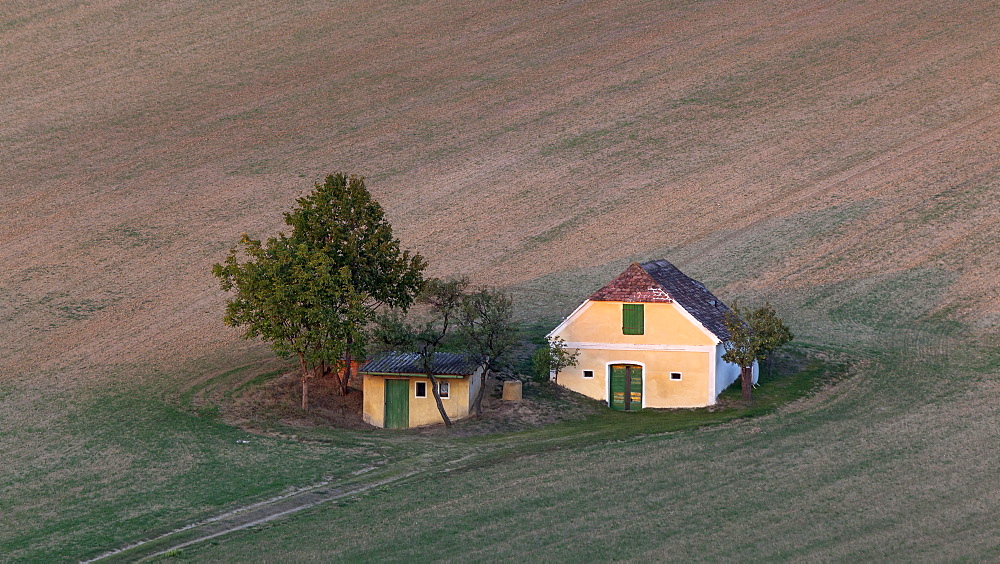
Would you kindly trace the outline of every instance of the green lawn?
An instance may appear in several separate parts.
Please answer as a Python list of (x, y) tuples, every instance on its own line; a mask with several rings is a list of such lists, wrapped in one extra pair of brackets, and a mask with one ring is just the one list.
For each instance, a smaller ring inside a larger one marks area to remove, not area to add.
[[(737, 418), (762, 415), (842, 375), (844, 367), (807, 360), (800, 351), (781, 365), (772, 381), (764, 381), (752, 406), (741, 405), (736, 385), (724, 394), (724, 401), (734, 403), (728, 408), (620, 413), (608, 410), (595, 401), (543, 387), (529, 393), (538, 401), (559, 410), (562, 405), (583, 405), (587, 419), (550, 425), (524, 432), (467, 436), (427, 435), (419, 432), (352, 431), (328, 428), (294, 428), (275, 424), (272, 430), (294, 440), (253, 435), (219, 421), (217, 410), (191, 405), (191, 397), (209, 386), (224, 386), (234, 378), (248, 376), (246, 367), (225, 372), (177, 394), (174, 401), (146, 385), (124, 386), (116, 390), (95, 390), (88, 399), (65, 398), (62, 413), (39, 427), (21, 426), (6, 428), (2, 439), (14, 455), (0, 483), (4, 505), (15, 509), (4, 513), (3, 553), (18, 560), (60, 560), (90, 557), (247, 503), (325, 480), (339, 481), (364, 468), (396, 464), (417, 456), (424, 476), (399, 487), (406, 491), (438, 483), (437, 468), (444, 461), (468, 457), (460, 467), (465, 474), (492, 473), (512, 460), (532, 460), (556, 451), (586, 449), (594, 445), (721, 424)], [(26, 400), (25, 392), (7, 392), (2, 401), (14, 403)], [(370, 495), (380, 496), (394, 488), (385, 487)], [(261, 382), (261, 377), (249, 377), (250, 385)], [(352, 500), (345, 505), (353, 507), (362, 501)]]
[[(6, 457), (0, 484), (2, 554), (13, 560), (73, 560), (91, 557), (240, 506), (322, 481), (340, 482), (367, 468), (413, 467), (418, 475), (295, 516), (191, 546), (170, 556), (194, 560), (423, 559), (515, 559), (529, 552), (556, 559), (673, 558), (724, 559), (738, 554), (753, 559), (868, 559), (892, 557), (987, 557), (998, 552), (992, 516), (1000, 507), (991, 484), (1000, 476), (1000, 464), (992, 452), (999, 418), (998, 350), (975, 342), (961, 326), (926, 315), (926, 308), (912, 308), (863, 317), (844, 306), (843, 288), (834, 288), (827, 297), (783, 304), (800, 338), (770, 380), (764, 376), (751, 406), (741, 405), (737, 385), (722, 394), (722, 408), (615, 413), (588, 399), (528, 387), (533, 401), (582, 409), (585, 418), (514, 432), (465, 436), (446, 433), (359, 431), (269, 423), (267, 438), (225, 424), (208, 398), (259, 385), (276, 374), (273, 362), (217, 362), (191, 368), (198, 376), (125, 370), (135, 383), (39, 395), (28, 381), (0, 388), (0, 446)], [(828, 323), (829, 341), (804, 319)], [(896, 324), (888, 331), (865, 331), (866, 324)], [(837, 341), (851, 341), (852, 356)], [(907, 297), (905, 284), (897, 284), (897, 294)]]
[[(887, 394), (886, 383), (906, 386), (905, 379), (942, 374), (931, 358), (923, 371), (897, 370), (890, 358), (861, 366), (852, 378), (811, 398), (760, 417), (692, 430), (675, 431), (697, 425), (701, 409), (679, 413), (601, 414), (579, 424), (559, 425), (517, 436), (521, 443), (486, 464), (370, 492), (347, 503), (322, 506), (291, 520), (241, 532), (181, 551), (173, 557), (198, 561), (376, 560), (399, 561), (451, 559), (497, 560), (533, 557), (553, 560), (674, 559), (718, 560), (987, 558), (1000, 556), (993, 516), (1000, 507), (993, 484), (1000, 473), (1000, 461), (994, 455), (1000, 388), (980, 372), (998, 362), (985, 351), (971, 351), (979, 360), (952, 366), (945, 378), (953, 391), (916, 405), (908, 394)], [(803, 376), (770, 384), (780, 396), (807, 385)], [(536, 441), (543, 436), (565, 439), (538, 451)], [(970, 411), (971, 419), (952, 417), (950, 410)]]

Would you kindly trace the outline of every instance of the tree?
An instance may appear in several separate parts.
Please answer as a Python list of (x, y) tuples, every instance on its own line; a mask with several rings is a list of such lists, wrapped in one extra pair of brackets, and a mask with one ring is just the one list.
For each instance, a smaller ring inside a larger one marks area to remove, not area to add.
[[(308, 246), (315, 251), (331, 257), (335, 265), (348, 268), (352, 288), (363, 296), (363, 303), (366, 313), (365, 324), (373, 320), (376, 311), (383, 307), (396, 308), (405, 312), (413, 302), (423, 285), (422, 271), (427, 267), (422, 255), (401, 249), (381, 206), (367, 190), (363, 177), (337, 173), (327, 176), (323, 185), (317, 184), (311, 194), (297, 200), (299, 208), (285, 215), (285, 222), (293, 228), (291, 238)], [(341, 395), (348, 393), (353, 358), (364, 355), (363, 342), (349, 335), (343, 362), (343, 376), (339, 379)]]
[(426, 307), (423, 322), (415, 325), (410, 323), (397, 311), (388, 312), (379, 317), (375, 336), (384, 348), (395, 350), (417, 352), (422, 371), (431, 382), (431, 390), (441, 417), (447, 428), (453, 424), (447, 414), (440, 396), (438, 380), (434, 373), (434, 362), (435, 356), (451, 337), (464, 300), (468, 282), (465, 278), (446, 280), (433, 278), (426, 281), (422, 290), (417, 299), (418, 303)]
[(483, 368), (480, 377), (480, 387), (474, 402), (476, 417), (482, 417), (482, 402), (485, 395), (488, 374), (499, 369), (507, 360), (518, 344), (517, 336), (518, 326), (514, 321), (512, 300), (509, 295), (498, 290), (483, 287), (464, 297), (461, 310), (460, 335), (467, 353)]
[(413, 302), (423, 283), (422, 271), (427, 264), (419, 254), (401, 250), (381, 207), (365, 188), (364, 178), (337, 173), (329, 176), (309, 194), (297, 200), (298, 207), (284, 215), (285, 223), (292, 228), (290, 236), (282, 233), (262, 243), (244, 234), (239, 244), (233, 247), (223, 263), (213, 265), (213, 272), (224, 291), (236, 291), (236, 296), (227, 302), (225, 324), (244, 328), (243, 339), (260, 338), (271, 343), (272, 349), (280, 356), (298, 355), (301, 373), (303, 410), (308, 408), (307, 380), (311, 377), (334, 375), (341, 394), (347, 394), (351, 372), (351, 360), (364, 354), (365, 332), (379, 308), (388, 307), (405, 311)]
[(223, 264), (216, 264), (213, 269), (224, 291), (236, 290), (236, 295), (227, 303), (224, 321), (227, 325), (243, 327), (243, 339), (260, 338), (269, 342), (276, 355), (283, 357), (294, 355), (298, 357), (302, 387), (302, 409), (308, 409), (308, 379), (315, 376), (325, 376), (342, 360), (351, 341), (360, 342), (357, 336), (364, 319), (363, 297), (349, 284), (349, 275), (345, 268), (335, 268), (325, 255), (311, 252), (303, 245), (296, 245), (282, 234), (263, 243), (244, 235), (240, 242), (249, 261), (239, 262), (235, 246)]
[(768, 302), (763, 306), (752, 312), (750, 322), (758, 334), (758, 339), (761, 344), (761, 353), (758, 360), (766, 361), (769, 367), (769, 377), (772, 352), (792, 340), (794, 336), (790, 330), (777, 315)]
[(580, 352), (577, 348), (572, 352), (566, 348), (566, 342), (560, 336), (547, 339), (547, 344), (537, 350), (533, 356), (533, 364), (537, 377), (543, 381), (554, 374), (553, 380), (558, 383), (558, 374), (566, 368), (577, 365)]
[(533, 379), (537, 382), (542, 383), (548, 382), (551, 377), (551, 355), (547, 341), (546, 344), (537, 348), (532, 356)]
[(732, 310), (725, 314), (723, 321), (730, 333), (730, 339), (724, 342), (725, 352), (721, 358), (741, 367), (741, 383), (743, 399), (752, 402), (752, 379), (753, 363), (767, 358), (772, 352), (792, 339), (793, 335), (769, 304), (754, 310), (747, 308), (741, 308), (734, 302)]

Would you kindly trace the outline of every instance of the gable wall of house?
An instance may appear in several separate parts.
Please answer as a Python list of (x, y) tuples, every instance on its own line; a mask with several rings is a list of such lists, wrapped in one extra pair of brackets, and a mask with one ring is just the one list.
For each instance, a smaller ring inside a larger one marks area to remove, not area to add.
[[(409, 410), (409, 427), (415, 427), (443, 422), (430, 388), (430, 379), (418, 377), (409, 377)], [(377, 427), (385, 427), (385, 380), (390, 377), (365, 374), (363, 378), (363, 417), (366, 422)], [(468, 417), (472, 390), (469, 377), (440, 379), (439, 381), (449, 382), (450, 388), (450, 397), (441, 399), (451, 420)], [(415, 398), (416, 384), (419, 380), (427, 384), (427, 398)], [(407, 378), (402, 376), (397, 378)]]
[(644, 303), (644, 313), (645, 329), (643, 335), (624, 335), (622, 331), (622, 302), (598, 301), (591, 301), (581, 313), (559, 332), (559, 336), (569, 343), (602, 343), (621, 344), (714, 346), (716, 341), (684, 315), (676, 303)]
[[(715, 348), (710, 351), (659, 351), (635, 350), (581, 349), (577, 366), (569, 368), (559, 374), (558, 383), (567, 388), (602, 401), (608, 401), (609, 365), (619, 363), (643, 365), (643, 406), (657, 408), (705, 406), (710, 402), (709, 387), (710, 360)], [(670, 372), (682, 373), (680, 381), (670, 380)], [(584, 370), (593, 370), (594, 378), (584, 378)]]

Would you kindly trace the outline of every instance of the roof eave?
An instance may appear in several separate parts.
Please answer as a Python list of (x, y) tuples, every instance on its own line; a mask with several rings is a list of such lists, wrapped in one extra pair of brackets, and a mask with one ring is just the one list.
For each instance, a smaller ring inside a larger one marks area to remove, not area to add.
[[(408, 372), (404, 373), (386, 372), (379, 372), (359, 371), (359, 375), (380, 376), (409, 377), (427, 377), (427, 373), (422, 373)], [(467, 374), (441, 374), (435, 373), (434, 378), (458, 379), (473, 375), (475, 372)]]

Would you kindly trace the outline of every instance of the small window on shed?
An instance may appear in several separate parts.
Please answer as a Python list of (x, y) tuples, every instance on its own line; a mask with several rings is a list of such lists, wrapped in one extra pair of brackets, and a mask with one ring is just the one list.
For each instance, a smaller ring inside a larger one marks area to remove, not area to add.
[(622, 308), (623, 320), (623, 334), (630, 335), (640, 335), (644, 334), (644, 304), (623, 304)]
[(450, 390), (450, 383), (446, 382), (439, 382), (438, 388), (439, 392), (439, 396), (443, 399), (449, 398)]
[(592, 370), (583, 370), (583, 378), (593, 378), (594, 376), (594, 371)]
[(673, 380), (678, 381), (682, 379), (682, 373), (676, 372), (671, 372), (670, 375), (670, 380)]
[(416, 381), (415, 384), (415, 398), (427, 398), (427, 383), (422, 381)]

